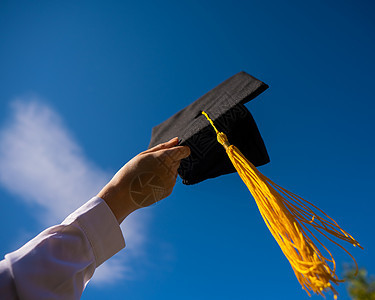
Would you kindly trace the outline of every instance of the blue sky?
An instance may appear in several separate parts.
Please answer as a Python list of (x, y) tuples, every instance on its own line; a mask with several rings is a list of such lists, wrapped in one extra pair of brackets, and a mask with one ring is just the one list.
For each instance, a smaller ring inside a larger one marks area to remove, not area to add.
[[(2, 255), (17, 248), (46, 227), (58, 223), (71, 211), (96, 194), (116, 170), (148, 145), (152, 128), (233, 74), (244, 70), (270, 85), (270, 89), (247, 105), (257, 122), (269, 152), (271, 162), (259, 170), (282, 186), (313, 202), (334, 218), (365, 247), (364, 251), (348, 247), (359, 263), (375, 275), (375, 242), (373, 229), (375, 164), (374, 119), (374, 6), (371, 1), (325, 1), (20, 1), (0, 1), (0, 190), (1, 194), (0, 251)], [(267, 229), (247, 188), (233, 173), (192, 186), (184, 186), (179, 180), (172, 195), (161, 203), (133, 214), (123, 226), (127, 247), (98, 271), (84, 293), (83, 299), (309, 299), (296, 280), (291, 268)], [(332, 245), (340, 275), (343, 264), (351, 259)], [(343, 285), (338, 288), (340, 299), (349, 299)]]

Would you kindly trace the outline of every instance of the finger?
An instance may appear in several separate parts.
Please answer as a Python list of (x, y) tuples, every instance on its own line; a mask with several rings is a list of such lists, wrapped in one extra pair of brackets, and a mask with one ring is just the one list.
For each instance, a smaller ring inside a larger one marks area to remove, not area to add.
[(178, 137), (176, 137), (164, 143), (159, 144), (147, 150), (142, 152), (143, 154), (155, 152), (163, 149), (167, 149), (176, 146), (178, 143)]
[(174, 161), (179, 161), (189, 156), (191, 152), (190, 153), (190, 148), (187, 146), (175, 146), (175, 147), (164, 149), (158, 151), (156, 152), (162, 156), (166, 156), (173, 160)]

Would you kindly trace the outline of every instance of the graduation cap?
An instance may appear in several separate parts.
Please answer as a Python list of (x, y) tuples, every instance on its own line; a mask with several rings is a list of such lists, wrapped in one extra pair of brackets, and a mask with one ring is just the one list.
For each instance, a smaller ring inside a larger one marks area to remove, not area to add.
[[(357, 266), (355, 260), (348, 251), (332, 239), (332, 236), (362, 248), (356, 240), (339, 226), (336, 222), (321, 210), (309, 202), (281, 187), (259, 172), (256, 167), (270, 162), (265, 146), (255, 122), (250, 113), (243, 104), (253, 99), (268, 88), (266, 84), (244, 72), (240, 72), (225, 81), (182, 110), (159, 125), (153, 128), (149, 148), (177, 136), (180, 138), (180, 144), (189, 146), (191, 150), (191, 156), (181, 161), (179, 172), (184, 184), (193, 184), (211, 178), (237, 171), (253, 196), (265, 223), (290, 263), (295, 274), (302, 287), (310, 295), (309, 291), (323, 295), (323, 291), (331, 290), (336, 298), (338, 293), (331, 283), (337, 284), (341, 282), (336, 274), (336, 265), (332, 255), (316, 236), (317, 233), (326, 237), (349, 254)], [(322, 247), (329, 257), (325, 257), (314, 241)]]
[(246, 157), (256, 166), (260, 166), (269, 162), (269, 157), (265, 146), (256, 124), (251, 114), (244, 104), (253, 99), (267, 89), (268, 85), (244, 72), (240, 72), (231, 77), (159, 125), (153, 128), (149, 148), (178, 136), (180, 140), (179, 144), (189, 146), (192, 154), (187, 158), (182, 160), (178, 172), (184, 184), (195, 184), (207, 179), (234, 172), (236, 171), (221, 145), (216, 142), (216, 135), (210, 124), (202, 113), (204, 110), (213, 120), (217, 128), (228, 135), (233, 143), (238, 146)]

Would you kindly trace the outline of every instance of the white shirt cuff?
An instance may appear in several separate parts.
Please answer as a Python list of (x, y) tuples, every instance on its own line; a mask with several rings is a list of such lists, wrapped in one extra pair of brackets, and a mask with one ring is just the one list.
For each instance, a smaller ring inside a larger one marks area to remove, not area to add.
[(103, 199), (98, 197), (94, 197), (67, 217), (62, 223), (62, 225), (68, 225), (75, 221), (77, 221), (81, 228), (85, 233), (92, 247), (96, 262), (96, 268), (111, 257), (125, 247), (125, 243), (123, 235), (117, 220), (111, 210)]

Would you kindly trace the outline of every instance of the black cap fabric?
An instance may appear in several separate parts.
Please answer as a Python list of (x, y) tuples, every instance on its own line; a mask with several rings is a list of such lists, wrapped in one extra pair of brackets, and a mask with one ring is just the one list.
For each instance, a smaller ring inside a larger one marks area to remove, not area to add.
[(244, 104), (253, 99), (268, 88), (266, 84), (244, 72), (240, 72), (225, 81), (162, 123), (153, 128), (149, 148), (167, 141), (176, 136), (180, 138), (180, 145), (190, 146), (191, 154), (188, 158), (182, 160), (178, 172), (182, 179), (184, 184), (195, 184), (207, 179), (234, 172), (236, 171), (229, 159), (223, 147), (217, 142), (215, 131), (201, 112), (205, 111), (213, 121), (218, 130), (226, 134), (230, 143), (238, 147), (248, 160), (256, 166), (260, 166), (269, 162), (269, 157), (262, 138), (253, 117)]

